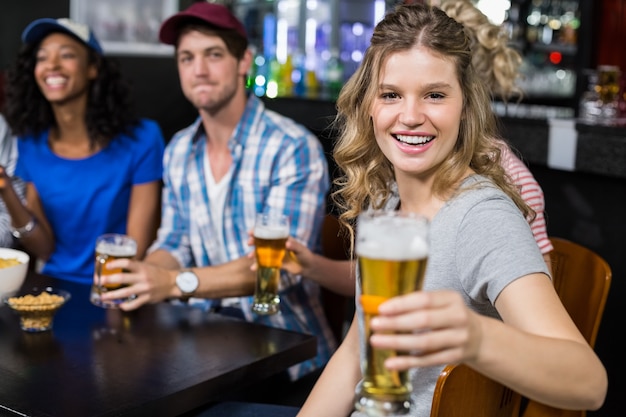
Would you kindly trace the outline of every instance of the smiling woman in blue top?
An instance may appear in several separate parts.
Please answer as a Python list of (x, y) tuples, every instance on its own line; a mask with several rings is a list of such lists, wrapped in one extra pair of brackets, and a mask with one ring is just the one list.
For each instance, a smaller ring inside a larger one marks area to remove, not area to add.
[(18, 137), (18, 160), (15, 174), (28, 184), (24, 203), (8, 184), (0, 190), (0, 194), (10, 212), (14, 236), (19, 237), (21, 245), (43, 262), (43, 273), (62, 279), (89, 284), (93, 281), (94, 249), (97, 236), (108, 232), (126, 233), (135, 238), (138, 244), (138, 257), (142, 257), (154, 236), (158, 219), (160, 187), (164, 141), (159, 127), (154, 121), (136, 118), (130, 108), (129, 93), (116, 66), (103, 55), (103, 50), (89, 27), (69, 20), (44, 18), (31, 22), (22, 33), (23, 46), (13, 67), (8, 71), (6, 117), (12, 130)]

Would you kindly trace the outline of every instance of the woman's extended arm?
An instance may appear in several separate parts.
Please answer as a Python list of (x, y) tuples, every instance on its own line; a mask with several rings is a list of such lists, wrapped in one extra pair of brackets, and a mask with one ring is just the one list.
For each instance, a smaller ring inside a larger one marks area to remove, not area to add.
[[(597, 409), (603, 404), (607, 388), (607, 375), (602, 363), (575, 326), (559, 299), (548, 277), (543, 274), (531, 274), (517, 279), (503, 289), (495, 303), (503, 321), (484, 316), (469, 309), (456, 291), (418, 292), (395, 298), (380, 305), (378, 317), (372, 320), (371, 326), (375, 333), (370, 340), (373, 346), (404, 351), (419, 351), (421, 355), (396, 357), (388, 360), (385, 365), (395, 370), (462, 362), (529, 398), (555, 407), (569, 409)], [(391, 330), (402, 331), (402, 335), (382, 334)]]
[(292, 238), (289, 238), (286, 245), (288, 251), (283, 264), (283, 268), (292, 274), (301, 275), (316, 282), (320, 285), (336, 293), (347, 296), (354, 296), (355, 292), (355, 266), (354, 262), (347, 260), (334, 260), (313, 252), (304, 245)]

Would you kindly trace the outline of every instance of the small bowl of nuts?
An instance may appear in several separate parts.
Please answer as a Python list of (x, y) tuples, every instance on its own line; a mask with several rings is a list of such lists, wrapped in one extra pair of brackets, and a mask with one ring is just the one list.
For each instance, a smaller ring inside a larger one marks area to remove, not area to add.
[(3, 302), (18, 314), (20, 318), (20, 325), (21, 329), (27, 332), (39, 332), (51, 330), (55, 313), (69, 300), (71, 296), (69, 292), (48, 287), (42, 288), (32, 288), (31, 290), (23, 291), (11, 296), (3, 298)]

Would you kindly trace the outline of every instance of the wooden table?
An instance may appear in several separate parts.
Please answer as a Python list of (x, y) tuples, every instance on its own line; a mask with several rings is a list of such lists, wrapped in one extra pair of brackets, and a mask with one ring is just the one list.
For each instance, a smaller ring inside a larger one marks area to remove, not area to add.
[(33, 334), (20, 331), (18, 319), (7, 306), (0, 307), (0, 416), (69, 417), (110, 416), (177, 416), (280, 372), (293, 365), (316, 355), (316, 340), (313, 336), (277, 329), (204, 312), (196, 308), (167, 303), (145, 306), (134, 312), (128, 313), (96, 307), (89, 302), (87, 286), (64, 282), (33, 274), (27, 278), (25, 286), (50, 285), (70, 291), (73, 298), (56, 314), (53, 331)]

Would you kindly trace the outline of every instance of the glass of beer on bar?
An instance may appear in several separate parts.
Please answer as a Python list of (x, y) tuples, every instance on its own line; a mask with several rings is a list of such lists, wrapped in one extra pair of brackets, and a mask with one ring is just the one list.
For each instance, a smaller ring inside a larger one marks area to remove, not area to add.
[(257, 314), (266, 315), (278, 313), (280, 300), (278, 292), (282, 263), (286, 250), (285, 246), (289, 233), (289, 222), (288, 217), (280, 213), (271, 213), (257, 213), (253, 235), (255, 246), (255, 253), (257, 265), (257, 277), (254, 298), (251, 310)]
[(618, 116), (618, 106), (620, 86), (620, 69), (618, 66), (610, 65), (600, 65), (598, 68), (598, 91), (600, 99), (602, 103), (601, 112), (602, 118), (610, 120)]
[(363, 380), (359, 384), (356, 390), (355, 406), (360, 412), (373, 417), (409, 414), (411, 405), (411, 385), (408, 371), (388, 370), (384, 364), (385, 360), (402, 353), (386, 349), (375, 349), (368, 343), (372, 333), (369, 322), (378, 313), (378, 305), (393, 297), (413, 292), (422, 288), (428, 257), (428, 235), (429, 223), (427, 219), (416, 214), (396, 212), (368, 211), (358, 215), (355, 250), (358, 258), (360, 291), (358, 312), (361, 316), (361, 345), (364, 350), (362, 361)]
[(124, 284), (102, 284), (101, 280), (103, 275), (109, 275), (122, 272), (122, 268), (112, 269), (107, 269), (106, 264), (114, 260), (124, 258), (130, 259), (135, 257), (137, 252), (137, 244), (135, 240), (127, 235), (111, 233), (99, 236), (96, 241), (95, 256), (95, 274), (90, 297), (92, 304), (105, 308), (117, 308), (120, 303), (126, 301), (126, 299), (121, 299), (105, 302), (101, 300), (101, 294), (121, 288)]

